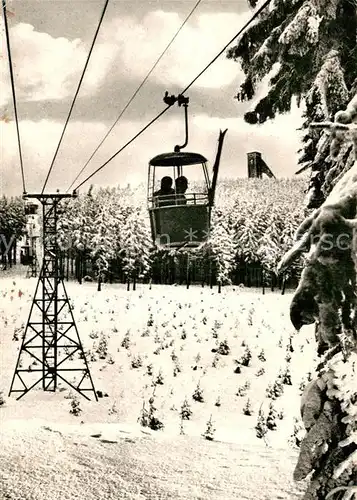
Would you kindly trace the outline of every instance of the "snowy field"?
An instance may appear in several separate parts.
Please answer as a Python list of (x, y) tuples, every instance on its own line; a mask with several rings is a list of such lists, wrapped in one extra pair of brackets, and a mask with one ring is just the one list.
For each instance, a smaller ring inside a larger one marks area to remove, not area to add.
[[(81, 413), (77, 416), (70, 414), (72, 391), (63, 384), (56, 394), (33, 390), (19, 401), (7, 396), (21, 341), (12, 340), (14, 332), (20, 332), (27, 319), (36, 280), (19, 277), (7, 277), (0, 280), (1, 360), (0, 383), (6, 402), (0, 409), (2, 450), (0, 456), (5, 474), (5, 499), (40, 500), (47, 497), (40, 486), (48, 474), (55, 474), (52, 498), (104, 498), (271, 499), (298, 498), (299, 485), (293, 484), (292, 473), (297, 455), (293, 444), (294, 418), (299, 416), (300, 391), (315, 367), (315, 343), (312, 329), (307, 328), (297, 334), (291, 326), (288, 315), (291, 295), (257, 291), (236, 287), (224, 287), (221, 294), (208, 288), (192, 287), (139, 285), (136, 291), (127, 291), (122, 285), (106, 285), (97, 293), (95, 284), (66, 284), (96, 389), (108, 394), (97, 402), (88, 402), (79, 396)], [(155, 415), (164, 427), (155, 431), (139, 425), (143, 404), (148, 409), (150, 397), (154, 397)], [(272, 403), (276, 429), (268, 431), (262, 440), (256, 436), (257, 417), (260, 407), (266, 416)], [(72, 477), (78, 488), (90, 488), (77, 496), (76, 487), (68, 487), (61, 497), (66, 476)], [(213, 425), (213, 442), (204, 438), (210, 418)], [(99, 469), (107, 485), (96, 493)], [(280, 380), (280, 391), (273, 391), (273, 400), (266, 391)], [(183, 405), (191, 413), (188, 420), (181, 417)], [(31, 482), (25, 467), (32, 469)], [(252, 415), (243, 413), (248, 404)], [(201, 395), (196, 401), (193, 396), (197, 391)], [(135, 490), (133, 483), (142, 485)]]

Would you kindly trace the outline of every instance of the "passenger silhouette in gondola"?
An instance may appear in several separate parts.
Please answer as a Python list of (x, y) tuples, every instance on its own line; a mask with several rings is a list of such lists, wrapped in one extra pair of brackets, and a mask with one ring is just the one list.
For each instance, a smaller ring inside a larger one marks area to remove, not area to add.
[(187, 204), (187, 200), (185, 194), (184, 194), (186, 191), (188, 187), (188, 181), (186, 177), (184, 176), (179, 176), (175, 181), (176, 195), (175, 200), (176, 198), (176, 205), (183, 205)]
[(173, 182), (171, 176), (164, 176), (161, 181), (161, 186), (159, 190), (154, 193), (154, 197), (158, 197), (155, 204), (159, 207), (171, 205), (175, 203), (173, 195), (176, 193), (172, 187)]

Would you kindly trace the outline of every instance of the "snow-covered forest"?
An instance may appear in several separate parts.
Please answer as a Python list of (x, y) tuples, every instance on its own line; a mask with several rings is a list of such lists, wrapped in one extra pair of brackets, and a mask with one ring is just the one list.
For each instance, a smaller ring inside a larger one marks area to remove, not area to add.
[[(68, 256), (76, 263), (74, 275), (80, 279), (88, 275), (93, 279), (113, 280), (155, 278), (162, 282), (163, 269), (168, 268), (167, 281), (186, 280), (187, 257), (195, 272), (191, 276), (192, 281), (208, 281), (210, 272), (213, 281), (224, 285), (244, 279), (244, 275), (238, 271), (252, 265), (254, 269), (263, 269), (266, 273), (264, 277), (267, 286), (276, 274), (276, 266), (293, 241), (293, 236), (304, 216), (303, 203), (306, 179), (224, 179), (218, 183), (216, 205), (213, 213), (211, 230), (208, 240), (196, 249), (178, 252), (155, 248), (151, 239), (150, 225), (146, 204), (146, 193), (145, 186), (91, 190), (70, 201), (61, 203), (58, 241), (64, 264)], [(9, 242), (12, 234), (17, 235), (12, 244), (25, 232), (24, 202), (19, 198), (11, 200), (3, 198), (0, 225), (0, 234), (4, 234), (4, 241)], [(298, 264), (289, 270), (288, 274), (298, 278), (302, 266)], [(251, 281), (254, 286), (261, 281), (251, 273)], [(169, 272), (173, 265), (178, 271), (175, 276)]]
[(151, 238), (149, 223), (145, 200), (145, 190), (144, 186), (135, 190), (115, 188), (91, 191), (67, 203), (60, 221), (59, 241), (60, 247), (75, 256), (85, 255), (90, 262), (95, 274), (101, 273), (105, 275), (108, 271), (116, 272), (120, 268), (128, 279), (152, 276), (154, 266), (162, 265), (173, 259), (181, 259), (184, 267), (188, 255), (191, 262), (199, 260), (202, 268), (206, 268), (209, 261), (213, 262), (216, 281), (226, 284), (231, 282), (232, 277), (238, 266), (244, 264), (259, 264), (268, 272), (275, 273), (277, 264), (293, 242), (293, 236), (298, 226), (303, 221), (303, 202), (305, 184), (303, 180), (233, 179), (219, 182), (217, 201), (213, 216), (211, 231), (208, 240), (196, 249), (178, 252), (154, 248)]

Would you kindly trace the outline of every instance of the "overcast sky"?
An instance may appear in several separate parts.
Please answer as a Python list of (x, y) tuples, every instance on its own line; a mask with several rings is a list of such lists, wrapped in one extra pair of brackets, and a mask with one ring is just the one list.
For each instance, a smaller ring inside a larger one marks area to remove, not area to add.
[[(27, 192), (35, 192), (41, 189), (65, 122), (105, 0), (13, 0), (8, 3), (10, 32)], [(197, 0), (111, 0), (108, 7), (87, 72), (46, 190), (67, 189), (194, 5)], [(223, 56), (197, 81), (187, 94), (190, 98), (190, 134), (188, 150), (200, 152), (210, 160), (214, 159), (219, 129), (228, 128), (221, 164), (221, 176), (226, 177), (247, 177), (246, 153), (258, 149), (276, 176), (290, 176), (297, 170), (296, 153), (299, 146), (296, 130), (301, 121), (299, 109), (264, 125), (254, 127), (244, 123), (243, 115), (252, 103), (239, 103), (234, 96), (243, 78), (239, 65)], [(166, 106), (162, 100), (165, 90), (176, 94), (190, 82), (236, 33), (251, 13), (245, 0), (203, 0), (137, 97), (86, 169), (79, 181), (99, 166)], [(183, 110), (175, 106), (90, 181), (97, 185), (124, 185), (146, 180), (148, 159), (160, 153), (173, 150), (174, 145), (184, 141)], [(1, 92), (1, 160), (0, 193), (14, 195), (22, 193), (16, 132), (13, 116), (8, 64), (2, 23), (2, 49), (0, 62)], [(268, 83), (262, 81), (262, 92)]]

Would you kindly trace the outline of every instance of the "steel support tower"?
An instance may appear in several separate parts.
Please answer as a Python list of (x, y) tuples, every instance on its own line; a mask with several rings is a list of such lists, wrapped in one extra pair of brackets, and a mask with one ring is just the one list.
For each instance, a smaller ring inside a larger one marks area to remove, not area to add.
[(72, 307), (64, 285), (64, 280), (59, 264), (59, 255), (57, 241), (58, 206), (63, 198), (71, 198), (73, 194), (39, 194), (23, 195), (27, 198), (36, 198), (41, 202), (43, 214), (43, 262), (30, 311), (9, 393), (18, 395), (18, 400), (41, 383), (43, 391), (55, 392), (59, 384), (64, 382), (87, 399), (90, 392), (97, 401), (97, 396), (72, 311)]

